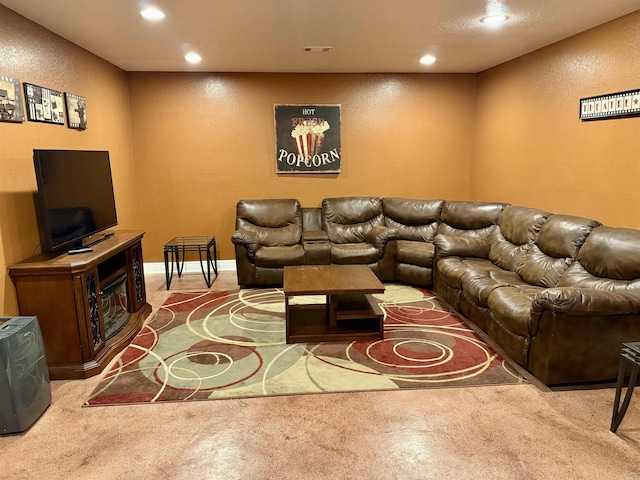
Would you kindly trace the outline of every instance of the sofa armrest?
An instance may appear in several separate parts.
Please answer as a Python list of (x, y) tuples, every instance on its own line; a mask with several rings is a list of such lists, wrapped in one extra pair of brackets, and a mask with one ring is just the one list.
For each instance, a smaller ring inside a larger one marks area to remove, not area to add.
[(490, 246), (488, 240), (481, 238), (470, 238), (439, 234), (434, 237), (434, 243), (437, 252), (437, 256), (441, 257), (452, 256), (462, 256), (471, 257), (488, 258)]
[(389, 241), (395, 239), (399, 238), (399, 232), (397, 229), (384, 226), (380, 225), (377, 225), (367, 232), (366, 239), (367, 242), (375, 246), (379, 251), (381, 255), (383, 254), (386, 246)]
[(328, 243), (329, 241), (328, 234), (321, 230), (313, 230), (309, 231), (302, 231), (302, 243)]
[(560, 288), (549, 288), (539, 293), (534, 297), (531, 311), (532, 315), (539, 316), (545, 311), (550, 311), (554, 313), (577, 316), (586, 315), (632, 315), (640, 313), (640, 300), (634, 296), (626, 293), (571, 287), (564, 287)]
[(231, 241), (235, 245), (242, 245), (247, 249), (248, 255), (252, 258), (254, 257), (256, 252), (260, 247), (260, 241), (257, 235), (247, 230), (236, 230), (232, 235)]
[(527, 369), (547, 385), (607, 381), (617, 376), (620, 359), (620, 348), (623, 342), (640, 338), (640, 317), (637, 312), (640, 306), (637, 298), (625, 292), (617, 292), (571, 287), (545, 289), (534, 297), (528, 327), (531, 339), (528, 357)]

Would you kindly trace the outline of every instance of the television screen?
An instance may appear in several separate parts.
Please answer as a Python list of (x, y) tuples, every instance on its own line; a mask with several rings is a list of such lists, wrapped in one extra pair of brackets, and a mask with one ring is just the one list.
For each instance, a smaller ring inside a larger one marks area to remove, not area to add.
[(109, 155), (108, 151), (38, 150), (34, 150), (34, 164), (38, 189), (36, 196), (36, 207), (40, 231), (42, 251), (50, 251), (82, 247), (83, 238), (116, 225), (117, 221)]

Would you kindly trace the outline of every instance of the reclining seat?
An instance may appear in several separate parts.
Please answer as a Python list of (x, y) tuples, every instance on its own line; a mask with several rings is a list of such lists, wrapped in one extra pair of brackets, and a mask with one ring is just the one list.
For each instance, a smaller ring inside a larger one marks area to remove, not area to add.
[(434, 252), (433, 240), (437, 232), (441, 213), (444, 204), (444, 200), (419, 200), (396, 198), (384, 198), (382, 202), (386, 226), (399, 230), (398, 239), (390, 241), (385, 252), (385, 257), (395, 258), (386, 275), (385, 260), (381, 260), (381, 274), (384, 280), (395, 280), (426, 288), (432, 288), (432, 276)]
[(437, 234), (434, 240), (435, 249), (433, 279), (434, 291), (455, 309), (460, 310), (459, 299), (462, 287), (461, 282), (462, 275), (472, 267), (486, 265), (489, 251), (489, 235), (494, 230), (500, 214), (507, 204), (494, 203), (457, 201), (445, 201)]
[(304, 264), (305, 253), (301, 242), (302, 230), (302, 215), (299, 201), (294, 199), (265, 199), (261, 200), (239, 200), (236, 206), (236, 230), (232, 236), (232, 242), (235, 246), (235, 251), (238, 281), (239, 286), (254, 286), (283, 285), (283, 266)]
[(593, 229), (600, 224), (594, 220), (566, 215), (551, 215), (542, 227), (533, 244), (524, 256), (517, 270), (521, 281), (507, 282), (499, 288), (495, 286), (482, 299), (474, 298), (477, 303), (483, 302), (491, 312), (487, 321), (487, 332), (515, 361), (527, 368), (531, 338), (530, 324), (531, 314), (531, 306), (535, 297), (546, 289), (556, 286), (561, 276), (575, 260), (578, 251)]
[(340, 198), (327, 198), (322, 200), (322, 226), (329, 240), (332, 264), (364, 264), (369, 266), (375, 274), (379, 276), (379, 267), (378, 263), (384, 254), (388, 241), (397, 237), (398, 231), (385, 226), (381, 199), (376, 197), (342, 197)]
[(482, 329), (486, 330), (489, 317), (488, 298), (490, 293), (497, 287), (515, 285), (525, 289), (531, 285), (522, 279), (517, 272), (524, 256), (537, 236), (550, 214), (546, 212), (533, 208), (511, 205), (502, 212), (498, 219), (497, 226), (489, 235), (489, 248), (487, 261), (481, 265), (476, 265), (462, 274), (461, 280), (462, 292), (460, 298), (460, 311)]
[(563, 273), (555, 287), (544, 290), (534, 297), (530, 312), (529, 331), (532, 337), (527, 368), (537, 377), (547, 384), (602, 381), (616, 378), (622, 342), (640, 340), (640, 230), (599, 226), (593, 229), (580, 249), (575, 262)]
[(487, 330), (491, 337), (520, 364), (527, 368), (531, 338), (530, 324), (532, 304), (537, 295), (548, 289), (556, 286), (561, 276), (574, 261), (580, 248), (594, 228), (600, 224), (594, 220), (566, 215), (551, 215), (542, 227), (533, 244), (524, 256), (517, 270), (522, 281), (495, 288), (489, 293), (487, 303), (491, 312), (487, 321)]

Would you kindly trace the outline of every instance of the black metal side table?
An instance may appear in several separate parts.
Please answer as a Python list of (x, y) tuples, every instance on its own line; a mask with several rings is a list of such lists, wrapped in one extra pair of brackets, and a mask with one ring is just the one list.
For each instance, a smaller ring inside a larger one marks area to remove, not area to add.
[[(621, 354), (621, 358), (618, 377), (611, 425), (610, 430), (615, 433), (623, 418), (628, 408), (636, 383), (640, 365), (640, 342), (634, 342), (632, 343), (623, 343)], [(631, 363), (631, 372), (624, 400), (621, 407), (620, 405), (621, 395), (626, 371), (627, 363)]]
[[(211, 273), (212, 269), (217, 278), (218, 272), (217, 249), (215, 236), (182, 236), (180, 237), (175, 237), (164, 245), (164, 256), (166, 280), (166, 288), (169, 290), (173, 275), (173, 265), (175, 261), (178, 277), (180, 278), (183, 272), (185, 258), (187, 252), (198, 252), (202, 272), (208, 288), (212, 285)], [(203, 264), (203, 253), (206, 255)], [(206, 273), (204, 264), (206, 262)]]

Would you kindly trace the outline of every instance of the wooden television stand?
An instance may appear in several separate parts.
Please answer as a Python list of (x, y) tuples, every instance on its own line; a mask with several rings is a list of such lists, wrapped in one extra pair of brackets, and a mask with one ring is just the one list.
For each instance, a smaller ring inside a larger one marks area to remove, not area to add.
[[(128, 345), (140, 330), (146, 317), (150, 314), (152, 309), (146, 298), (141, 240), (145, 232), (139, 231), (114, 231), (113, 235), (91, 247), (93, 251), (74, 255), (64, 253), (54, 256), (42, 254), (30, 258), (9, 267), (9, 274), (16, 288), (20, 315), (37, 315), (44, 341), (51, 379), (71, 379), (86, 378), (100, 373), (114, 357)], [(128, 321), (108, 338), (105, 328), (103, 289), (123, 279), (120, 298), (122, 304), (119, 308), (129, 316)]]

